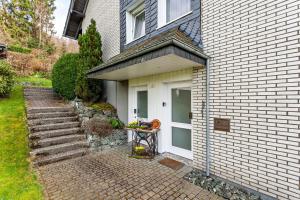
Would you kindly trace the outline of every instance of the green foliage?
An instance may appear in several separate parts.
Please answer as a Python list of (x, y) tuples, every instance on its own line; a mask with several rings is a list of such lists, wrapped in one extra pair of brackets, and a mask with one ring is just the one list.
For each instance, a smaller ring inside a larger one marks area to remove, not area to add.
[(7, 62), (3, 61), (0, 60), (0, 97), (3, 97), (9, 95), (14, 85), (14, 73), (11, 68), (11, 67)]
[(120, 119), (113, 118), (112, 117), (109, 121), (113, 128), (114, 129), (120, 129), (124, 128), (125, 125), (124, 124)]
[(52, 83), (54, 90), (67, 99), (71, 99), (70, 100), (75, 98), (75, 87), (77, 76), (77, 69), (79, 65), (80, 57), (79, 59), (79, 54), (65, 54), (54, 64), (52, 72)]
[(43, 47), (50, 39), (54, 32), (54, 23), (53, 25), (55, 6), (55, 0), (2, 0), (0, 3), (0, 26), (6, 34), (10, 36), (10, 38), (21, 43), (23, 45), (27, 45), (31, 48)]
[(102, 46), (100, 33), (98, 32), (96, 27), (96, 23), (94, 19), (91, 19), (91, 23), (84, 34), (79, 36), (78, 41), (78, 43), (80, 47), (79, 53), (82, 60), (86, 65), (86, 69), (90, 69), (102, 63), (102, 49), (101, 51)]
[(52, 44), (46, 44), (44, 47), (44, 50), (48, 53), (46, 54), (50, 55), (54, 53), (56, 49), (54, 45)]
[(114, 113), (116, 112), (116, 108), (112, 105), (108, 103), (102, 103), (104, 102), (99, 103), (94, 103), (89, 106), (97, 110), (102, 111), (110, 111)]
[(40, 78), (51, 79), (51, 73), (47, 72), (35, 72), (32, 76), (36, 78)]
[(49, 79), (39, 75), (41, 74), (39, 73), (34, 74), (36, 75), (29, 76), (17, 77), (16, 79), (19, 84), (26, 84), (26, 85), (30, 84), (31, 86), (44, 87), (50, 88), (52, 87), (52, 83)]
[(15, 86), (9, 98), (0, 99), (0, 165), (0, 200), (39, 200), (43, 199), (42, 186), (38, 183), (36, 175), (30, 166), (28, 159), (29, 152), (28, 135), (28, 131), (27, 131), (24, 102), (23, 91), (21, 86)]
[(96, 80), (88, 80), (86, 76), (86, 71), (102, 63), (102, 51), (101, 49), (102, 45), (101, 41), (101, 37), (99, 33), (96, 28), (96, 22), (92, 19), (90, 24), (86, 31), (83, 35), (79, 36), (78, 43), (80, 47), (80, 52), (79, 50), (80, 58), (80, 69), (78, 70), (78, 74), (76, 83), (75, 92), (78, 97), (86, 101), (98, 101), (101, 97), (102, 87), (101, 89), (102, 81)]
[(15, 52), (28, 54), (31, 53), (31, 49), (24, 47), (22, 47), (18, 45), (10, 45), (9, 47), (8, 45), (8, 50), (11, 51)]
[(38, 48), (39, 46), (39, 42), (37, 38), (30, 37), (27, 42), (27, 46), (30, 48)]
[(1, 26), (5, 31), (9, 33), (11, 37), (18, 41), (22, 41), (25, 42), (26, 38), (30, 35), (30, 31), (32, 26), (31, 16), (34, 14), (33, 9), (31, 2), (31, 0), (12, 0), (8, 1), (1, 1), (0, 12), (0, 16), (1, 16), (0, 20)]

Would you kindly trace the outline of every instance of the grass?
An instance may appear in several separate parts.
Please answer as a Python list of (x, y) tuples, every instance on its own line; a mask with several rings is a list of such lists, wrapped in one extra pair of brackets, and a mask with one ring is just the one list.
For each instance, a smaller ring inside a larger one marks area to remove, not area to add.
[(52, 84), (51, 80), (38, 76), (26, 76), (24, 77), (19, 77), (17, 78), (17, 82), (22, 83), (29, 83), (33, 86), (46, 87), (51, 88), (52, 86)]
[[(28, 133), (26, 125), (25, 114), (24, 99), (22, 90), (22, 86), (16, 84), (9, 98), (0, 99), (0, 200), (38, 200), (43, 198), (41, 185), (38, 182), (35, 174), (30, 167), (28, 157), (29, 153), (28, 140)], [(35, 86), (51, 87), (51, 81), (44, 78), (27, 77), (17, 78), (17, 82), (32, 82)]]

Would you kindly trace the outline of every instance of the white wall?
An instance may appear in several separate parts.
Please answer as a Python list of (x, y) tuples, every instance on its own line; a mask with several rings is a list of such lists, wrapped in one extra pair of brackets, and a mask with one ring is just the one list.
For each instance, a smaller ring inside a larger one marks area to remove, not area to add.
[[(167, 129), (166, 124), (166, 118), (168, 113), (166, 113), (167, 107), (163, 107), (162, 103), (167, 101), (166, 87), (167, 83), (177, 82), (184, 81), (188, 81), (192, 80), (192, 69), (186, 69), (184, 70), (167, 73), (160, 74), (144, 77), (129, 80), (129, 85), (128, 108), (128, 116), (129, 122), (136, 121), (134, 112), (134, 108), (136, 108), (136, 105), (134, 105), (135, 100), (133, 99), (135, 95), (134, 94), (135, 91), (134, 88), (139, 86), (143, 86), (147, 87), (148, 91), (148, 120), (150, 121), (154, 119), (159, 119), (162, 123), (161, 127), (161, 131), (158, 136), (159, 137), (158, 142), (159, 152), (167, 152), (168, 150), (166, 145), (169, 139), (170, 138), (166, 138), (166, 133), (165, 135), (163, 131)], [(128, 136), (131, 138), (131, 135)]]
[[(111, 0), (107, 1), (103, 0), (89, 0), (88, 6), (87, 8), (85, 17), (82, 24), (83, 31), (84, 33), (90, 23), (91, 18), (95, 20), (97, 25), (97, 29), (101, 36), (103, 56), (103, 61), (105, 62), (112, 57), (120, 53), (120, 36), (119, 1), (117, 0)], [(113, 81), (104, 81), (104, 85), (105, 95), (107, 97), (107, 101), (117, 108), (119, 117), (123, 122), (127, 123), (127, 91), (127, 84)]]
[(92, 18), (96, 21), (97, 25), (97, 29), (101, 35), (103, 55), (103, 60), (106, 61), (110, 58), (120, 53), (120, 29), (119, 0), (89, 0), (87, 8), (85, 17), (82, 24), (83, 33), (86, 30)]
[[(205, 53), (212, 57), (211, 64), (211, 152), (211, 170), (213, 174), (230, 180), (258, 191), (279, 199), (300, 199), (299, 181), (300, 173), (300, 85), (300, 48), (300, 1), (289, 0), (204, 0), (202, 7), (202, 30)], [(195, 142), (194, 165), (199, 168), (205, 170), (205, 112), (203, 117), (201, 112), (203, 99), (205, 102), (205, 70), (194, 70), (193, 79), (194, 85), (193, 89), (194, 113), (194, 125)], [(231, 118), (231, 132), (213, 131), (213, 117)]]

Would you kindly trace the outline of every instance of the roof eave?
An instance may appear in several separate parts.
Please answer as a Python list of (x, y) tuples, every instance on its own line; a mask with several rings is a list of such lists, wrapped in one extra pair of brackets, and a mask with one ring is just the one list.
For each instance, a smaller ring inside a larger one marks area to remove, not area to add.
[(129, 57), (123, 60), (118, 61), (107, 65), (105, 63), (92, 69), (87, 72), (87, 76), (88, 75), (95, 73), (96, 73), (105, 69), (113, 66), (126, 61), (139, 57), (151, 52), (167, 46), (172, 45), (173, 45), (179, 48), (183, 49), (188, 52), (193, 54), (206, 60), (209, 58), (208, 56), (200, 51), (196, 50), (196, 48), (189, 47), (189, 46), (175, 39), (174, 39), (167, 41), (155, 46), (151, 47)]
[(74, 5), (76, 0), (71, 0), (69, 8), (67, 17), (64, 28), (63, 35), (63, 36), (71, 39), (75, 39), (75, 41), (78, 37), (80, 26), (81, 28), (82, 20), (78, 25), (78, 26), (76, 34), (74, 37), (67, 34), (68, 26), (69, 26), (70, 18), (72, 13), (76, 13), (83, 19), (84, 19), (86, 11), (89, 1), (89, 0), (86, 1), (83, 12), (82, 13), (75, 10), (74, 9)]

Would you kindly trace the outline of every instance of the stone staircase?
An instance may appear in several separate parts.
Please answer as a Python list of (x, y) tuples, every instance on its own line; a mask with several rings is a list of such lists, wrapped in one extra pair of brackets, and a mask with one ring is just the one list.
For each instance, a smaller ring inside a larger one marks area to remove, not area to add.
[(80, 123), (77, 115), (71, 106), (62, 102), (60, 97), (53, 92), (52, 89), (42, 88), (32, 88), (24, 88), (24, 94), (27, 106), (27, 119), (30, 132), (29, 138), (31, 150), (30, 154), (35, 166), (40, 166), (52, 163), (85, 155), (88, 151), (88, 144), (84, 134), (80, 127)]

